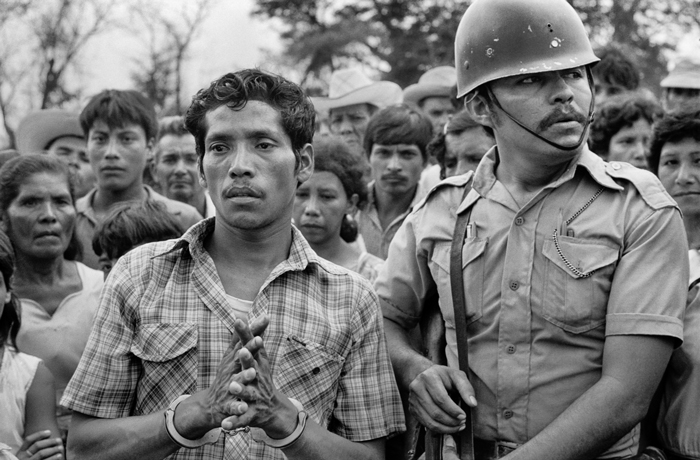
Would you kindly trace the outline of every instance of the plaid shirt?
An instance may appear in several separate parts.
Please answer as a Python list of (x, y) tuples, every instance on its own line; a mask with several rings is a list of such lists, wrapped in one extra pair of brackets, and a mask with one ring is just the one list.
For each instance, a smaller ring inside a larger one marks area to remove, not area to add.
[[(213, 229), (214, 218), (193, 226), (180, 240), (149, 244), (132, 251), (120, 259), (106, 283), (94, 327), (80, 364), (64, 395), (62, 404), (78, 412), (101, 418), (115, 418), (163, 411), (178, 395), (197, 392), (212, 385), (217, 368), (233, 336), (235, 315), (229, 306), (213, 261), (202, 245)], [(278, 265), (264, 283), (249, 314), (249, 321), (267, 313), (270, 323), (263, 337), (269, 357), (275, 386), (285, 395), (298, 399), (313, 420), (337, 434), (353, 441), (364, 441), (384, 437), (404, 429), (403, 412), (386, 348), (380, 311), (376, 295), (367, 281), (359, 276), (325, 261), (316, 255), (297, 229), (292, 228), (293, 238), (289, 258)], [(192, 450), (182, 449), (170, 458), (180, 459), (225, 458), (284, 459), (282, 452), (253, 441), (248, 434), (228, 435), (222, 434), (217, 443)]]

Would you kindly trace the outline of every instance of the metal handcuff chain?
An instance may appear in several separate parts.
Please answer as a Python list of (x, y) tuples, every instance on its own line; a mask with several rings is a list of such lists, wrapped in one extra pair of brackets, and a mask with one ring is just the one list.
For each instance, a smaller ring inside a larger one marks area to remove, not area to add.
[[(587, 278), (592, 276), (596, 270), (594, 270), (587, 272), (583, 272), (577, 269), (565, 256), (560, 246), (558, 238), (558, 229), (555, 227), (553, 234), (553, 240), (557, 251), (560, 257), (567, 267), (571, 271), (579, 278)], [(566, 221), (567, 226), (584, 211), (600, 196), (605, 187), (601, 187), (583, 206)]]

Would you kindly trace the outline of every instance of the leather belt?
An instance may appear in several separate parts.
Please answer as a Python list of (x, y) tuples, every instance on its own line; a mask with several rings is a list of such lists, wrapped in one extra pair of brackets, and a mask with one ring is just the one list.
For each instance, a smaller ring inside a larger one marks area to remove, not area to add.
[(474, 448), (476, 460), (489, 460), (498, 459), (504, 457), (512, 452), (521, 445), (519, 444), (506, 441), (497, 441), (485, 440), (474, 437)]

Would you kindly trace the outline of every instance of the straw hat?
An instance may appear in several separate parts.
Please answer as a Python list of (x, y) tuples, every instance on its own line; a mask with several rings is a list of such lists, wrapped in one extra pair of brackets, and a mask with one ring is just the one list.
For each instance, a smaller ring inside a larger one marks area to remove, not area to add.
[(419, 78), (418, 83), (408, 86), (403, 92), (403, 96), (404, 102), (418, 105), (420, 101), (428, 97), (450, 97), (452, 94), (452, 89), (457, 83), (457, 76), (456, 69), (451, 66), (439, 66), (427, 71)]
[(47, 109), (36, 111), (31, 113), (21, 120), (16, 133), (17, 145), (17, 150), (21, 154), (42, 153), (51, 142), (59, 137), (72, 136), (83, 138), (84, 134), (80, 124), (78, 114), (60, 109)]
[(335, 70), (331, 76), (328, 97), (312, 97), (312, 101), (317, 111), (324, 111), (356, 104), (365, 103), (381, 108), (402, 102), (402, 90), (396, 83), (385, 81), (376, 82), (370, 79), (357, 68)]
[(684, 57), (679, 60), (676, 65), (666, 78), (661, 81), (660, 86), (664, 88), (683, 88), (700, 89), (700, 61)]

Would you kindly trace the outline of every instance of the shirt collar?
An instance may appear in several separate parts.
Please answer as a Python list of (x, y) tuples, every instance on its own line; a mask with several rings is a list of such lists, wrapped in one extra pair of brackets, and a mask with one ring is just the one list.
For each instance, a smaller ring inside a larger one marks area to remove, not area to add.
[[(205, 219), (189, 228), (179, 239), (175, 240), (161, 252), (153, 257), (158, 257), (167, 255), (182, 249), (187, 248), (193, 259), (200, 259), (205, 251), (204, 244), (205, 240), (214, 230), (216, 216)], [(318, 264), (320, 260), (319, 256), (315, 253), (301, 233), (294, 225), (291, 226), (292, 236), (292, 241), (288, 258), (277, 266), (270, 275), (270, 279), (274, 278), (287, 271), (302, 271), (306, 269), (309, 264)]]

